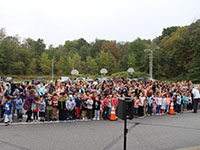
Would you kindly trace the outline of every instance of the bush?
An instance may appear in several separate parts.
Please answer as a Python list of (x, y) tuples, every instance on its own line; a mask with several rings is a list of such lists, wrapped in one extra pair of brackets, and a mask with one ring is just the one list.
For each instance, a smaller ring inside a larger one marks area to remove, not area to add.
[(132, 74), (128, 73), (127, 75), (127, 72), (117, 72), (119, 73), (115, 73), (111, 75), (111, 78), (119, 77), (128, 78), (126, 77), (131, 78), (138, 78), (140, 77), (145, 78), (150, 76), (146, 73), (142, 72), (135, 72)]

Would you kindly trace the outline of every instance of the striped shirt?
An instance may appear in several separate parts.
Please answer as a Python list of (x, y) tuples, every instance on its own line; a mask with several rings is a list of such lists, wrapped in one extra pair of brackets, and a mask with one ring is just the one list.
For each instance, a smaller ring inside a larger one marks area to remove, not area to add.
[(26, 96), (23, 108), (27, 111), (30, 111), (31, 110), (32, 102), (35, 102), (34, 95), (28, 94), (26, 95), (28, 96)]

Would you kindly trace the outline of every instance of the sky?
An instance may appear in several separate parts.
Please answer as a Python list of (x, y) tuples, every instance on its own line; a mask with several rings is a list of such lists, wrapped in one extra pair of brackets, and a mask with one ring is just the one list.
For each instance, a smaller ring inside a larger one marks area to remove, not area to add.
[(139, 37), (143, 39), (152, 39), (160, 35), (161, 35), (163, 28), (174, 26), (181, 26), (188, 25), (200, 18), (200, 0), (0, 0), (0, 28), (5, 28), (7, 34), (12, 36), (19, 35), (21, 42), (25, 38), (31, 38), (35, 40), (42, 38), (47, 45), (53, 44), (54, 47), (64, 43), (68, 40), (73, 40), (83, 38), (89, 42), (95, 41), (95, 39), (101, 39), (121, 41), (132, 41)]

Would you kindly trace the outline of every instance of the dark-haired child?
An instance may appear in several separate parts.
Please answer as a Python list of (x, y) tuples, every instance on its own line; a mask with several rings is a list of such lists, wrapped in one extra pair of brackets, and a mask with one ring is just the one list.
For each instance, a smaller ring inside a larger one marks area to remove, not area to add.
[(10, 125), (12, 122), (12, 118), (13, 108), (13, 104), (10, 99), (10, 97), (6, 96), (6, 102), (4, 103), (5, 111), (5, 122), (6, 126)]

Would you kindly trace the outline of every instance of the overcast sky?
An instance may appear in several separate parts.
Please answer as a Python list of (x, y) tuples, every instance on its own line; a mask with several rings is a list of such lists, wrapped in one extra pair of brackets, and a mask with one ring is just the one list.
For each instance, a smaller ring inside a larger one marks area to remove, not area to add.
[(132, 41), (138, 37), (145, 39), (152, 39), (160, 35), (164, 27), (175, 26), (181, 26), (188, 25), (200, 18), (200, 0), (0, 0), (0, 28), (6, 28), (6, 33), (9, 35), (14, 35), (18, 34), (22, 40), (29, 37), (35, 40), (42, 37), (47, 45), (53, 44), (55, 46), (62, 44), (67, 40), (71, 40), (83, 38), (90, 42), (94, 41), (96, 38), (103, 39), (121, 41)]

